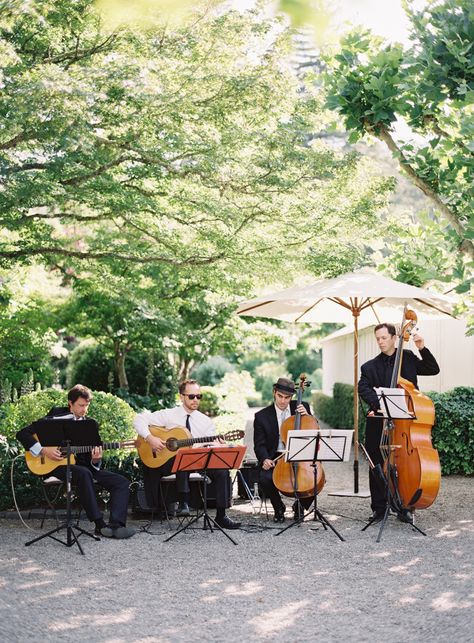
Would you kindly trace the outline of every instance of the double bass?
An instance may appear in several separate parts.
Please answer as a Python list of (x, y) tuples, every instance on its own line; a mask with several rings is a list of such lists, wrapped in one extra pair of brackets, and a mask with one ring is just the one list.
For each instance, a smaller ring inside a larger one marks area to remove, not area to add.
[(385, 462), (385, 473), (390, 470), (389, 479), (395, 506), (402, 511), (427, 508), (433, 503), (437, 496), (440, 487), (441, 469), (437, 450), (432, 447), (431, 432), (435, 417), (434, 405), (431, 399), (417, 390), (413, 384), (400, 376), (403, 354), (403, 345), (408, 339), (417, 322), (416, 312), (405, 308), (401, 326), (390, 388), (399, 388), (404, 391), (406, 405), (413, 418), (407, 419), (396, 419), (385, 421), (380, 446)]
[[(313, 465), (309, 462), (285, 462), (282, 457), (276, 464), (273, 470), (273, 481), (278, 490), (285, 496), (299, 498), (306, 498), (313, 497), (315, 489), (314, 472)], [(287, 442), (287, 435), (289, 430), (298, 430), (319, 429), (319, 424), (316, 418), (310, 415), (302, 415), (297, 410), (295, 415), (288, 418), (284, 421), (280, 428), (281, 439), (286, 446)], [(320, 462), (317, 468), (316, 488), (318, 493), (323, 489), (325, 481), (325, 474)], [(297, 399), (296, 405), (299, 406), (302, 402), (302, 398), (305, 387), (309, 386), (305, 374), (300, 375), (300, 384), (298, 388)]]

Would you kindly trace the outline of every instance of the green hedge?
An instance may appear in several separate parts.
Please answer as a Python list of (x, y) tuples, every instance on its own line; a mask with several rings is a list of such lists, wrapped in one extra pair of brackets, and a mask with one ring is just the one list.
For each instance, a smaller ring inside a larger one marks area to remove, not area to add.
[(458, 387), (444, 393), (429, 392), (429, 397), (434, 401), (436, 418), (432, 433), (433, 445), (439, 452), (443, 474), (457, 474), (472, 475), (474, 471), (474, 387)]
[[(333, 390), (333, 396), (328, 396), (318, 391), (312, 394), (312, 404), (316, 417), (330, 425), (331, 427), (344, 429), (353, 428), (353, 385), (341, 383), (335, 383)], [(365, 413), (359, 409), (359, 442), (363, 442), (365, 435)]]
[[(432, 432), (433, 446), (439, 451), (443, 475), (455, 474), (472, 475), (474, 471), (474, 387), (458, 387), (444, 393), (431, 392), (427, 394), (434, 402), (436, 419)], [(335, 428), (347, 428), (353, 426), (353, 386), (348, 384), (336, 383), (333, 390), (333, 397), (317, 392), (313, 394), (312, 401), (315, 413), (318, 418)], [(365, 412), (361, 409), (359, 415), (359, 441), (363, 442), (365, 434)]]
[[(24, 451), (15, 438), (17, 431), (44, 415), (54, 406), (67, 406), (67, 392), (54, 389), (48, 389), (23, 396), (15, 403), (8, 403), (1, 406), (2, 416), (0, 427), (0, 510), (11, 510), (14, 505), (10, 482), (11, 463), (14, 457)], [(112, 394), (95, 391), (88, 413), (99, 422), (101, 438), (105, 441), (119, 441), (134, 437), (133, 421), (134, 411), (126, 402)], [(41, 480), (28, 472), (24, 458), (18, 458), (14, 465), (14, 479), (15, 491), (20, 509), (30, 508), (42, 504)], [(134, 464), (135, 452), (116, 451), (104, 453), (104, 458), (107, 468), (122, 473), (126, 471), (133, 474), (135, 480), (138, 476), (138, 471)]]

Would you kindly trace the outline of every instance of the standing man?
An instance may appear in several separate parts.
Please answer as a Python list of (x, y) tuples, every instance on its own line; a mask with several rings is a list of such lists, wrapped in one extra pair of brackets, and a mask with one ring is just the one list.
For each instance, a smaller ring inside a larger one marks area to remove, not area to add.
[[(366, 426), (365, 446), (368, 454), (375, 465), (382, 464), (384, 460), (380, 448), (383, 425), (383, 419), (375, 416), (381, 412), (379, 400), (373, 387), (390, 387), (394, 365), (396, 351), (397, 337), (394, 324), (382, 323), (375, 327), (374, 331), (376, 341), (381, 352), (373, 359), (368, 361), (361, 366), (361, 375), (358, 386), (359, 396), (369, 405)], [(410, 350), (403, 349), (401, 372), (401, 376), (411, 382), (418, 389), (417, 375), (437, 375), (440, 371), (437, 361), (425, 345), (422, 337), (414, 333), (413, 340), (420, 353), (421, 360)], [(386, 493), (370, 468), (369, 475), (369, 483), (371, 496), (372, 522), (381, 520), (384, 516), (386, 504)]]
[[(291, 399), (296, 391), (294, 382), (286, 378), (280, 378), (273, 386), (273, 396), (274, 402), (269, 406), (257, 412), (254, 419), (254, 450), (260, 465), (259, 476), (259, 485), (265, 496), (270, 499), (274, 510), (274, 522), (284, 522), (285, 507), (279, 491), (274, 484), (272, 475), (276, 457), (286, 450), (280, 436), (280, 428), (284, 421), (298, 411), (302, 415), (311, 415), (309, 406), (305, 401), (297, 407), (296, 401)], [(302, 498), (293, 503), (294, 520), (301, 519), (304, 510), (309, 508), (314, 498)]]
[[(200, 386), (196, 380), (186, 380), (179, 385), (179, 392), (181, 405), (174, 408), (161, 410), (153, 412), (145, 411), (135, 416), (134, 426), (138, 434), (146, 440), (154, 452), (165, 449), (165, 442), (158, 437), (152, 435), (148, 426), (153, 425), (166, 428), (185, 427), (189, 430), (193, 438), (216, 436), (216, 429), (210, 418), (198, 410), (202, 396)], [(227, 529), (238, 529), (242, 523), (233, 521), (226, 514), (226, 510), (230, 505), (230, 479), (228, 470), (215, 469), (206, 471), (214, 481), (216, 489), (216, 523), (221, 527)], [(159, 484), (162, 477), (170, 474), (174, 461), (173, 457), (160, 467), (156, 468), (151, 468), (144, 465), (144, 482), (146, 498), (150, 506), (159, 506)], [(189, 506), (189, 474), (182, 472), (176, 472), (176, 482), (179, 502), (177, 516), (186, 516), (190, 515)]]
[[(129, 480), (121, 475), (101, 468), (102, 456), (102, 447), (95, 447), (92, 452), (75, 454), (76, 464), (71, 465), (72, 484), (76, 486), (79, 499), (90, 521), (95, 523), (95, 534), (110, 538), (119, 539), (129, 538), (135, 534), (135, 529), (126, 527), (129, 493)], [(53, 419), (71, 420), (79, 422), (85, 419), (92, 397), (90, 389), (78, 383), (68, 393), (68, 407), (56, 407), (51, 409), (45, 419)], [(44, 447), (36, 440), (34, 424), (26, 427), (19, 431), (15, 436), (34, 457), (44, 456), (53, 461), (62, 461), (64, 457), (57, 447)], [(103, 514), (98, 507), (94, 482), (110, 492), (110, 509), (109, 526), (104, 522)], [(62, 465), (54, 469), (51, 474), (65, 482), (67, 466)]]

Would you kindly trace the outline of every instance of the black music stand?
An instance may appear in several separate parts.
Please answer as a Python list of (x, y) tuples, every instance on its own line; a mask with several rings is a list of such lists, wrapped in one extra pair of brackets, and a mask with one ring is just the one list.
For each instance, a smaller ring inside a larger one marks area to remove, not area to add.
[[(426, 533), (416, 526), (413, 521), (413, 516), (411, 519), (403, 518), (403, 507), (401, 499), (398, 492), (398, 483), (396, 471), (391, 464), (391, 451), (399, 447), (393, 444), (393, 434), (394, 424), (393, 420), (398, 419), (414, 419), (417, 417), (407, 409), (405, 398), (405, 393), (402, 389), (394, 388), (386, 388), (380, 387), (375, 389), (379, 399), (379, 407), (383, 414), (378, 416), (382, 418), (386, 421), (386, 429), (388, 433), (388, 442), (387, 447), (388, 451), (387, 464), (387, 471), (385, 477), (385, 482), (386, 504), (383, 518), (382, 518), (376, 542), (380, 542), (391, 509), (393, 508), (403, 523), (411, 525), (413, 529), (426, 537)], [(375, 515), (369, 521), (360, 531), (364, 531), (378, 520)], [(422, 493), (420, 488), (414, 495), (411, 501), (414, 504)]]
[[(318, 509), (317, 502), (317, 472), (318, 462), (329, 461), (343, 462), (350, 451), (349, 433), (353, 431), (338, 431), (338, 435), (331, 436), (332, 430), (308, 430), (288, 431), (287, 437), (288, 447), (286, 454), (286, 461), (295, 463), (302, 462), (311, 462), (314, 478), (314, 508), (275, 534), (277, 536), (291, 528), (302, 523), (307, 516), (313, 514), (314, 521), (319, 521), (323, 526), (325, 530), (329, 527), (341, 541), (346, 541), (342, 536)], [(295, 501), (298, 502), (297, 492), (295, 489)]]
[[(172, 474), (178, 471), (201, 472), (206, 479), (208, 470), (219, 469), (236, 469), (240, 468), (246, 449), (246, 446), (220, 447), (198, 448), (183, 448), (178, 450), (172, 469)], [(209, 514), (207, 508), (207, 483), (205, 480), (203, 494), (203, 510), (197, 513), (195, 517), (185, 525), (181, 527), (163, 542), (167, 542), (180, 533), (188, 529), (201, 518), (203, 518), (203, 530), (210, 529), (211, 533), (213, 532), (213, 527), (219, 529), (234, 545), (238, 545), (215, 520)]]
[[(66, 449), (66, 485), (67, 499), (66, 520), (59, 526), (25, 543), (28, 546), (43, 539), (48, 537), (68, 547), (77, 544), (80, 552), (84, 556), (84, 552), (78, 539), (80, 535), (84, 534), (99, 542), (100, 538), (78, 526), (73, 527), (72, 514), (72, 493), (71, 480), (72, 476), (70, 459), (72, 454), (71, 445), (71, 440), (65, 438), (77, 433), (79, 441), (85, 444), (73, 446), (83, 446), (94, 443), (101, 442), (96, 428), (97, 424), (92, 420), (86, 425), (87, 420), (77, 422), (72, 420), (50, 419), (44, 419), (34, 424), (38, 438), (43, 446), (61, 446), (62, 449)], [(53, 535), (66, 529), (66, 541), (60, 539)]]

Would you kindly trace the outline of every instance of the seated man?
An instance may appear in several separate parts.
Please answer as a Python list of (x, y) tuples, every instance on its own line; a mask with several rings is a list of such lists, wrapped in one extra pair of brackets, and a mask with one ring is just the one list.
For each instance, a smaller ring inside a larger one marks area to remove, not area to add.
[[(194, 438), (216, 436), (216, 429), (210, 418), (198, 410), (202, 396), (199, 384), (194, 380), (188, 380), (180, 383), (179, 390), (181, 405), (174, 408), (161, 410), (153, 412), (145, 411), (135, 416), (134, 425), (137, 433), (147, 441), (153, 451), (162, 451), (165, 447), (165, 442), (150, 432), (149, 426), (153, 425), (170, 429), (177, 427), (186, 427)], [(229, 493), (230, 483), (228, 470), (215, 469), (206, 471), (214, 481), (216, 488), (216, 523), (221, 527), (227, 529), (238, 529), (241, 523), (233, 521), (226, 514), (226, 510), (230, 505), (230, 498)], [(161, 477), (165, 476), (170, 474), (174, 461), (173, 457), (159, 467), (153, 468), (144, 465), (144, 484), (147, 501), (150, 506), (158, 506), (159, 500), (159, 494), (158, 490)], [(177, 515), (182, 516), (189, 515), (189, 474), (182, 472), (177, 472), (176, 479), (179, 503)]]
[[(274, 509), (274, 522), (284, 522), (284, 516), (286, 508), (279, 491), (273, 481), (273, 470), (276, 463), (275, 459), (286, 449), (281, 439), (280, 429), (284, 421), (298, 411), (302, 415), (310, 415), (308, 403), (304, 402), (298, 406), (292, 398), (296, 391), (294, 382), (286, 378), (279, 378), (273, 387), (273, 394), (274, 402), (267, 407), (257, 412), (254, 419), (254, 450), (260, 465), (259, 476), (259, 485), (264, 494), (271, 502)], [(313, 498), (300, 498), (293, 503), (294, 521), (300, 519), (304, 513), (304, 509), (308, 509), (312, 503)]]
[[(102, 452), (102, 447), (95, 447), (92, 452), (75, 455), (76, 464), (71, 465), (72, 484), (76, 486), (79, 499), (90, 521), (95, 523), (95, 534), (110, 538), (122, 539), (132, 537), (135, 533), (135, 529), (126, 527), (129, 493), (129, 481), (125, 477), (101, 468)], [(68, 393), (68, 407), (60, 407), (51, 409), (45, 419), (68, 419), (79, 421), (86, 419), (86, 414), (92, 398), (92, 392), (86, 387), (77, 383)], [(35, 437), (34, 425), (30, 425), (17, 432), (16, 437), (29, 452), (36, 457), (44, 456), (53, 461), (61, 461), (64, 457), (57, 447), (42, 446)], [(110, 492), (110, 514), (109, 525), (106, 524), (98, 505), (94, 486), (94, 482)], [(62, 465), (52, 470), (52, 475), (66, 482), (66, 466)]]

